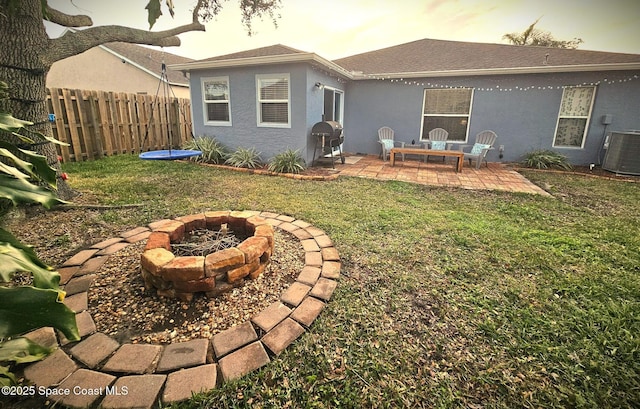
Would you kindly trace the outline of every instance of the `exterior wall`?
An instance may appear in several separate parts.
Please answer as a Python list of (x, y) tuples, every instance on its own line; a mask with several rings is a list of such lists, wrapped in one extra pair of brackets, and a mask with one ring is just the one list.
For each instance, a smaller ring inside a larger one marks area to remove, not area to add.
[[(525, 153), (538, 149), (551, 149), (567, 156), (573, 164), (599, 163), (604, 154), (601, 149), (605, 133), (611, 130), (640, 129), (640, 79), (628, 80), (640, 72), (622, 72), (577, 73), (497, 76), (461, 78), (437, 78), (413, 79), (405, 81), (377, 80), (349, 82), (346, 92), (345, 122), (349, 125), (349, 137), (345, 142), (346, 151), (378, 154), (381, 148), (377, 142), (377, 129), (385, 125), (395, 129), (396, 139), (404, 142), (419, 141), (422, 117), (423, 92), (425, 88), (438, 88), (433, 85), (457, 87), (473, 87), (474, 91), (467, 143), (473, 144), (475, 134), (486, 129), (494, 130), (498, 136), (496, 146), (505, 145), (504, 158), (498, 158), (498, 150), (490, 151), (488, 161), (520, 161)], [(598, 83), (584, 148), (552, 148), (562, 94), (562, 86)], [(606, 127), (600, 122), (604, 114), (612, 114), (613, 123)]]
[(305, 159), (308, 166), (311, 166), (314, 159), (314, 151), (316, 140), (315, 138), (311, 136), (311, 129), (315, 123), (322, 121), (323, 109), (323, 101), (324, 95), (323, 90), (314, 85), (318, 82), (323, 83), (326, 77), (319, 72), (309, 69), (307, 71), (306, 89), (308, 90), (307, 97), (307, 104), (306, 121), (307, 125), (306, 136), (306, 140)]
[[(194, 134), (198, 136), (209, 136), (214, 137), (225, 146), (232, 150), (242, 147), (246, 148), (255, 147), (261, 154), (262, 159), (266, 160), (288, 149), (299, 150), (309, 166), (312, 162), (315, 140), (309, 135), (313, 124), (321, 120), (323, 107), (323, 92), (314, 86), (316, 82), (329, 83), (337, 82), (321, 72), (313, 70), (307, 63), (292, 64), (191, 71), (191, 92)], [(263, 74), (290, 74), (290, 94), (291, 128), (276, 128), (257, 126), (256, 75)], [(201, 78), (225, 76), (229, 78), (229, 82), (231, 126), (207, 126), (204, 121), (204, 109)]]
[[(117, 57), (99, 47), (95, 47), (83, 53), (55, 62), (48, 73), (46, 83), (48, 88), (62, 88), (109, 91), (133, 93), (146, 93), (154, 96), (158, 91), (159, 79), (128, 63), (124, 63)], [(172, 86), (173, 94), (179, 98), (189, 98), (189, 90), (187, 86)], [(158, 94), (163, 95), (162, 86)]]

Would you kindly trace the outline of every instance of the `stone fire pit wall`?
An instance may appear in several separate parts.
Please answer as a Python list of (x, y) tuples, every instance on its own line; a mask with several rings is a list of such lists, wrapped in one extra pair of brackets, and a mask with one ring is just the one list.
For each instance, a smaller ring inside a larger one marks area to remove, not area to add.
[[(194, 293), (202, 292), (212, 298), (241, 285), (246, 278), (253, 279), (262, 274), (269, 263), (274, 247), (274, 229), (264, 218), (256, 216), (254, 212), (232, 211), (216, 211), (186, 216), (155, 223), (141, 258), (141, 273), (147, 290), (156, 290), (159, 296), (178, 299), (188, 302), (192, 300)], [(237, 236), (249, 237), (235, 247), (222, 250), (205, 256), (175, 256), (172, 252), (171, 243), (177, 243), (184, 239), (185, 234), (197, 229), (219, 230), (225, 223)]]

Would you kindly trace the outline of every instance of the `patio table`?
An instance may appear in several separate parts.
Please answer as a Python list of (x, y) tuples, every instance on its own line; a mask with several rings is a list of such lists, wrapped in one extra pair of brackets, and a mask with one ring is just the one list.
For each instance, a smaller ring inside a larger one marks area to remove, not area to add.
[(457, 172), (462, 172), (462, 168), (464, 155), (463, 151), (441, 150), (424, 149), (408, 148), (392, 148), (390, 151), (390, 158), (391, 166), (395, 166), (395, 153), (405, 154), (424, 155), (442, 156), (457, 157), (457, 162), (455, 168)]

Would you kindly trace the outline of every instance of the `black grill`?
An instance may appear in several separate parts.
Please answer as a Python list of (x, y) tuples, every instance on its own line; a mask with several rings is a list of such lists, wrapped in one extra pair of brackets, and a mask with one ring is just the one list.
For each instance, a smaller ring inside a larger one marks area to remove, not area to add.
[[(335, 169), (335, 159), (334, 148), (338, 148), (340, 158), (342, 163), (345, 164), (345, 159), (341, 150), (341, 145), (344, 141), (344, 137), (342, 125), (335, 121), (323, 121), (315, 124), (312, 128), (311, 135), (316, 138), (316, 142), (314, 150), (314, 164), (321, 157), (329, 154), (332, 161), (332, 165)], [(320, 150), (320, 156), (315, 159), (316, 151)]]
[(323, 121), (315, 124), (312, 128), (311, 134), (314, 136), (320, 137), (324, 136), (330, 139), (340, 138), (342, 134), (342, 125), (335, 121)]

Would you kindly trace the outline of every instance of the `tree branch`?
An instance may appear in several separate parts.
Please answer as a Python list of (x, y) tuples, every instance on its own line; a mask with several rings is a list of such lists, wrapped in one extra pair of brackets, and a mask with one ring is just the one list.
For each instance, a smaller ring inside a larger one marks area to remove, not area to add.
[(75, 55), (79, 54), (96, 46), (111, 42), (122, 42), (160, 46), (180, 46), (180, 40), (176, 35), (191, 31), (205, 31), (204, 25), (195, 22), (164, 31), (154, 32), (121, 26), (100, 26), (78, 31), (70, 31), (61, 37), (56, 39), (50, 39), (48, 50), (43, 56), (45, 63), (53, 64), (53, 62)]
[(192, 22), (195, 23), (199, 22), (199, 13), (202, 8), (204, 5), (204, 4), (203, 0), (198, 0), (197, 4), (194, 8), (192, 14)]
[(52, 8), (47, 4), (45, 9), (45, 13), (44, 18), (49, 21), (62, 26), (69, 27), (84, 27), (93, 25), (93, 21), (89, 16), (83, 15), (78, 15), (74, 16), (63, 13), (57, 10)]

